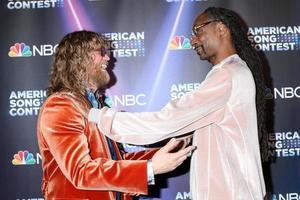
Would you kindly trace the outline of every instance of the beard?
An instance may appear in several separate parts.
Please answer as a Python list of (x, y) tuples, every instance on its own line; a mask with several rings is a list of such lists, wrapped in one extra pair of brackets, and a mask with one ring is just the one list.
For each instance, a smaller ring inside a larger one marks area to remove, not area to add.
[(104, 69), (100, 68), (95, 74), (94, 83), (96, 84), (97, 88), (103, 88), (108, 84), (110, 80), (110, 76), (108, 72), (107, 73), (106, 69)]
[(199, 56), (201, 60), (208, 60), (208, 58), (205, 46), (203, 45), (198, 45), (198, 46), (194, 48), (196, 49), (194, 49)]
[(93, 85), (98, 89), (101, 88), (105, 88), (105, 86), (109, 83), (110, 79), (110, 76), (106, 69), (104, 69), (101, 65), (101, 63), (100, 62), (98, 66), (96, 66), (96, 70), (92, 73), (90, 73), (89, 78), (89, 82)]

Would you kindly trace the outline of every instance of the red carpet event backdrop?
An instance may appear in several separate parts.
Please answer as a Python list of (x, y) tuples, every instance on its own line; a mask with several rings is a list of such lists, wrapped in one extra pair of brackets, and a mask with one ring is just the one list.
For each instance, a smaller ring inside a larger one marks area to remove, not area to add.
[[(299, 0), (189, 0), (1, 0), (0, 14), (1, 26), (0, 38), (1, 42), (1, 101), (0, 188), (0, 199), (11, 200), (42, 200), (41, 187), (41, 162), (36, 135), (36, 123), (39, 109), (45, 99), (49, 70), (57, 44), (67, 32), (85, 29), (102, 33), (110, 42), (113, 72), (112, 77), (114, 81), (107, 93), (116, 109), (128, 111), (153, 111), (162, 108), (168, 100), (178, 98), (187, 92), (198, 88), (211, 66), (205, 61), (201, 61), (196, 53), (191, 48), (190, 38), (192, 24), (196, 16), (209, 6), (225, 7), (237, 11), (249, 26), (249, 38), (259, 53), (264, 64), (264, 70), (267, 86), (267, 123), (269, 134), (269, 151), (273, 161), (264, 164), (264, 172), (267, 189), (271, 200), (300, 200), (300, 125), (299, 121), (300, 103), (300, 6)], [(189, 190), (189, 163), (188, 161), (176, 171), (156, 178), (156, 186), (150, 187), (150, 194), (136, 199), (190, 200), (191, 196)], [(123, 144), (128, 151), (141, 150), (145, 147)]]

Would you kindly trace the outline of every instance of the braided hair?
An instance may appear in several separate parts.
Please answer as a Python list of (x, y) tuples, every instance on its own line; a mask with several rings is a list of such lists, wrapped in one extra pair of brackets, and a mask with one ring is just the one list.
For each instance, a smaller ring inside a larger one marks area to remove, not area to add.
[(232, 42), (240, 58), (246, 62), (253, 75), (256, 87), (256, 107), (257, 111), (258, 131), (262, 161), (266, 161), (269, 159), (268, 152), (268, 135), (266, 127), (265, 118), (265, 93), (266, 87), (264, 81), (263, 73), (262, 69), (263, 67), (259, 57), (256, 51), (249, 40), (247, 34), (248, 28), (238, 14), (230, 10), (224, 8), (208, 7), (204, 12), (212, 19), (220, 21), (229, 29), (231, 34)]

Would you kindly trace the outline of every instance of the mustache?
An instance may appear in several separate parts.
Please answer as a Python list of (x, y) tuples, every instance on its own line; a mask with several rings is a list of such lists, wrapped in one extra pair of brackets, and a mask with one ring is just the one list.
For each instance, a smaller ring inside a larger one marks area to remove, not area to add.
[(110, 62), (102, 62), (104, 61), (98, 63), (98, 67), (100, 67), (102, 69), (106, 69), (108, 67), (109, 63)]
[(203, 49), (204, 49), (204, 46), (200, 44), (194, 44), (193, 46), (192, 44), (192, 49), (195, 50), (200, 47)]

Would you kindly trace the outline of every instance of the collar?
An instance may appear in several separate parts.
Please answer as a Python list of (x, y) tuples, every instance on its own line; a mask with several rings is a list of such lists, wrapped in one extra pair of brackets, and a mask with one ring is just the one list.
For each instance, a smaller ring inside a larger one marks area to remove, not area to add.
[(240, 60), (240, 56), (239, 58), (238, 54), (234, 54), (232, 55), (227, 57), (217, 64), (213, 66), (213, 69), (218, 68), (220, 68), (225, 64), (234, 60), (238, 60), (236, 59)]
[(222, 68), (225, 64), (229, 63), (235, 60), (241, 60), (241, 59), (237, 54), (233, 54), (233, 55), (227, 57), (220, 62), (216, 65), (213, 66), (211, 70), (210, 70), (206, 76), (206, 78), (210, 76), (213, 72), (214, 70)]
[(89, 89), (85, 90), (87, 91), (86, 96), (88, 100), (91, 104), (93, 108), (99, 108), (99, 102), (96, 97), (93, 91)]

